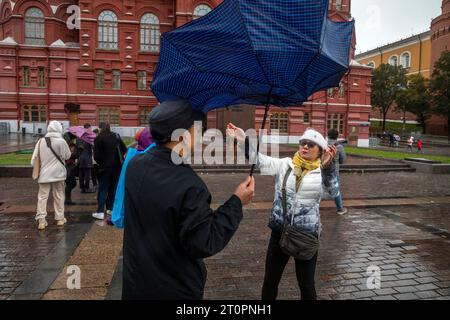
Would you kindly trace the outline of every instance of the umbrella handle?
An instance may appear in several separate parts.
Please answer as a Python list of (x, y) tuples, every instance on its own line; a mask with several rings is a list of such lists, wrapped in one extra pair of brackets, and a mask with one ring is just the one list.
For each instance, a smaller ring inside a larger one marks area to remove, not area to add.
[[(260, 147), (260, 143), (261, 133), (262, 132), (264, 131), (268, 113), (270, 107), (270, 103), (271, 95), (272, 88), (271, 88), (265, 107), (265, 111), (263, 119), (262, 127), (261, 128), (257, 142), (257, 147), (256, 158), (258, 155)], [(252, 164), (251, 170), (249, 175), (250, 175), (251, 178), (253, 175), (256, 164)]]

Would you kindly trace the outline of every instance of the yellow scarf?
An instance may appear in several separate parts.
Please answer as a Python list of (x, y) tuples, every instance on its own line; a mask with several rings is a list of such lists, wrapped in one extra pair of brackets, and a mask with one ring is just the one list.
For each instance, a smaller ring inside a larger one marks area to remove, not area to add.
[(309, 161), (302, 158), (298, 152), (296, 152), (292, 160), (292, 162), (294, 166), (294, 173), (296, 177), (296, 192), (297, 192), (301, 182), (304, 177), (307, 173), (320, 167), (321, 163), (321, 159), (320, 158), (315, 161)]

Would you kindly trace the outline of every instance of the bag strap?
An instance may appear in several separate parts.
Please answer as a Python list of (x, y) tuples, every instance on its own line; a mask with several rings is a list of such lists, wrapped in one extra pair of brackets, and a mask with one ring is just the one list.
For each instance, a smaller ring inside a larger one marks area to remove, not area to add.
[(288, 178), (292, 170), (293, 169), (289, 166), (288, 170), (287, 171), (284, 176), (282, 187), (282, 200), (283, 212), (286, 217), (287, 217), (287, 203), (286, 190), (286, 186)]
[(123, 164), (123, 160), (124, 161), (122, 153), (120, 149), (120, 137), (116, 132), (115, 134), (117, 142), (116, 147), (118, 153), (119, 159), (121, 164)]
[(45, 137), (45, 139), (47, 146), (52, 152), (54, 155), (59, 161), (63, 166), (65, 166), (64, 162), (61, 159), (57, 154), (52, 147), (50, 138), (49, 137)]

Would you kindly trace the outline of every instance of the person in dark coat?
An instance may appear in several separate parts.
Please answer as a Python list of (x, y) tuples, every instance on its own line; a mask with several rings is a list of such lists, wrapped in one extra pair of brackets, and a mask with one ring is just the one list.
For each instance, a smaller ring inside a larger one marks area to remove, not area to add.
[[(80, 139), (77, 140), (78, 149), (80, 150), (79, 161), (78, 166), (79, 164), (79, 182), (81, 193), (91, 193), (90, 186), (89, 188), (91, 178), (91, 174), (93, 166), (93, 152), (92, 145)], [(91, 125), (87, 123), (84, 126), (85, 129), (90, 129)]]
[(76, 143), (76, 136), (70, 133), (71, 132), (66, 132), (63, 136), (69, 146), (71, 153), (71, 157), (67, 160), (65, 162), (67, 173), (65, 188), (65, 205), (76, 205), (72, 200), (71, 195), (72, 190), (76, 187), (77, 163), (76, 163), (79, 156), (78, 149)]
[(194, 114), (189, 103), (181, 100), (162, 103), (151, 112), (149, 121), (152, 135), (156, 146), (146, 153), (137, 156), (130, 161), (126, 174), (125, 197), (125, 212), (123, 258), (123, 278), (122, 299), (129, 300), (149, 299), (156, 300), (202, 299), (207, 275), (203, 258), (209, 257), (221, 251), (231, 239), (238, 227), (243, 216), (242, 206), (250, 202), (254, 194), (254, 179), (249, 177), (238, 186), (234, 194), (216, 210), (211, 209), (211, 196), (206, 185), (190, 166), (173, 160), (180, 156), (173, 150), (178, 143), (170, 141), (172, 132), (177, 128), (189, 129), (190, 136), (185, 133), (182, 144), (190, 140), (190, 150), (193, 151)]
[(115, 193), (123, 161), (123, 157), (127, 149), (121, 138), (117, 133), (111, 132), (109, 123), (103, 121), (99, 126), (101, 130), (94, 143), (94, 158), (99, 166), (98, 174), (99, 184), (97, 199), (98, 205), (97, 212), (93, 213), (94, 218), (102, 220), (105, 218), (105, 205), (107, 215), (111, 215), (114, 201)]

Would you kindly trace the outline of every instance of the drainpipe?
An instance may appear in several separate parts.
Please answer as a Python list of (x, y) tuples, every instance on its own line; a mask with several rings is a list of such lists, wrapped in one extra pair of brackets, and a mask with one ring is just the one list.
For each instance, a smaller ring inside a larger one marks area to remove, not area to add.
[(422, 46), (423, 44), (422, 39), (420, 33), (418, 36), (420, 44), (419, 55), (419, 75), (421, 75), (422, 67)]
[[(348, 133), (349, 127), (348, 123), (349, 119), (350, 103), (350, 85), (351, 87), (350, 80), (350, 75), (351, 69), (350, 69), (348, 74), (347, 75), (347, 108), (346, 117), (345, 128), (344, 132), (346, 136), (345, 137), (347, 140), (349, 137), (349, 131)], [(359, 132), (359, 127), (358, 130)]]
[(382, 52), (381, 48), (377, 49), (379, 50), (381, 57), (381, 64), (383, 64), (383, 50)]
[[(50, 54), (50, 48), (48, 45), (46, 49), (47, 53), (46, 51), (47, 72), (48, 76), (47, 85), (47, 110), (46, 114), (47, 122), (46, 124), (47, 126), (50, 119), (50, 77), (50, 62), (49, 58)], [(44, 72), (44, 84), (45, 82), (45, 70)]]
[(19, 48), (17, 44), (15, 47), (15, 54), (16, 74), (16, 96), (17, 116), (17, 123), (18, 133), (21, 129), (20, 128), (20, 122), (21, 108), (19, 91), (20, 87), (19, 76), (20, 71), (19, 64)]

